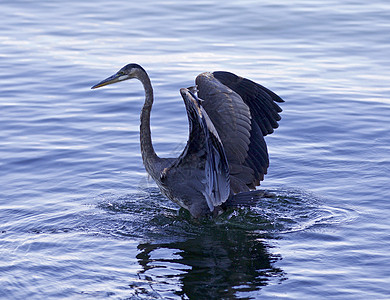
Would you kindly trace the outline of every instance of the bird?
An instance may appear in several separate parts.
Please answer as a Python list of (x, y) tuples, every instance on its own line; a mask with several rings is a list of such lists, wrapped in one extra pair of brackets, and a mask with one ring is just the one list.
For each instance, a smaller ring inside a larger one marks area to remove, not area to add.
[(147, 72), (139, 64), (131, 63), (123, 67), (113, 75), (90, 87), (94, 89), (130, 79), (137, 79), (142, 83), (145, 93), (145, 99), (140, 116), (140, 145), (143, 163), (146, 170), (160, 188), (161, 193), (184, 209), (188, 210), (193, 218), (214, 217), (219, 215), (229, 207), (246, 206), (253, 206), (253, 201), (265, 193), (255, 189), (264, 178), (269, 166), (269, 156), (264, 136), (272, 133), (278, 126), (282, 110), (278, 104), (284, 102), (282, 98), (267, 88), (250, 80), (225, 71), (205, 72), (198, 75), (195, 80), (195, 85), (188, 88), (179, 88), (184, 102), (189, 122), (189, 138), (181, 154), (175, 158), (162, 158), (156, 154), (152, 142), (150, 123), (151, 110), (154, 100), (152, 84)]

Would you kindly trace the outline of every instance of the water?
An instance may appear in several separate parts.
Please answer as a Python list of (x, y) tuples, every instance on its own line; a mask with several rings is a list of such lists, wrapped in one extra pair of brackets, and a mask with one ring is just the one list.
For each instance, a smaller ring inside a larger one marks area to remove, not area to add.
[[(390, 234), (389, 173), (390, 169), (389, 98), (390, 5), (385, 1), (282, 1), (246, 1), (215, 2), (150, 1), (145, 3), (112, 1), (39, 1), (2, 1), (0, 30), (1, 60), (0, 115), (0, 298), (17, 299), (102, 299), (389, 299), (390, 258)], [(196, 75), (203, 71), (228, 70), (261, 83), (285, 98), (280, 128), (267, 138), (271, 160), (269, 172), (262, 186), (276, 194), (276, 198), (266, 199), (251, 210), (228, 211), (217, 220), (196, 222), (164, 197), (145, 173), (139, 151), (139, 115), (144, 92), (139, 82), (128, 82), (93, 91), (89, 87), (131, 62), (142, 64), (151, 76), (157, 98), (152, 113), (152, 134), (157, 153), (162, 156), (178, 155), (184, 147), (188, 133), (185, 111), (178, 89), (192, 85)]]

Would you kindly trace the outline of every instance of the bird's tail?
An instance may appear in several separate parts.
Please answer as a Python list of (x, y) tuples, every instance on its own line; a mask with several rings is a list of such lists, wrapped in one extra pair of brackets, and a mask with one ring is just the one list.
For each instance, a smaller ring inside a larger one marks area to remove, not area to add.
[(264, 190), (254, 190), (256, 191), (243, 192), (233, 195), (229, 197), (225, 204), (228, 207), (253, 206), (262, 198), (271, 198), (275, 197), (275, 194), (268, 192)]

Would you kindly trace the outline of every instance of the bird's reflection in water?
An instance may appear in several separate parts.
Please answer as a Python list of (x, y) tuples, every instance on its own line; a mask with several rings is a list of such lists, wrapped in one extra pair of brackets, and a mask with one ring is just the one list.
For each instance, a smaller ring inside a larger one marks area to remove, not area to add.
[[(175, 294), (182, 297), (193, 299), (229, 299), (242, 298), (238, 294), (257, 290), (266, 285), (274, 278), (278, 281), (282, 280), (284, 275), (281, 269), (273, 266), (274, 262), (280, 259), (279, 255), (274, 255), (269, 252), (269, 246), (262, 242), (259, 235), (240, 229), (223, 229), (213, 226), (195, 237), (179, 242), (157, 244), (145, 243), (138, 246), (140, 253), (136, 256), (142, 268), (140, 277), (149, 281), (155, 292), (159, 293), (158, 282), (173, 283), (172, 279), (176, 278), (180, 288), (176, 287)], [(166, 252), (162, 259), (160, 251)], [(167, 287), (161, 287), (166, 291)]]

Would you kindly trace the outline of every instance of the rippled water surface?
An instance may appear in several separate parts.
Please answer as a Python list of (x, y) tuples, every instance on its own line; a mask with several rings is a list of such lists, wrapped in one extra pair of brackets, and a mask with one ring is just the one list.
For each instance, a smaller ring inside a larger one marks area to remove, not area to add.
[[(164, 1), (66, 1), (4, 1), (0, 4), (2, 15), (0, 26), (0, 103), (0, 298), (17, 299), (312, 299), (389, 299), (390, 257), (390, 87), (390, 4), (386, 1), (246, 1)], [(277, 196), (265, 199), (252, 208), (226, 212), (215, 220), (195, 221), (162, 196), (143, 168), (139, 147), (139, 113), (144, 98), (140, 82), (128, 82), (97, 90), (89, 88), (130, 62), (139, 63), (148, 71), (155, 89), (156, 99), (152, 114), (152, 136), (159, 156), (179, 155), (188, 137), (187, 118), (178, 89), (192, 85), (196, 75), (205, 71), (228, 70), (263, 84), (285, 99), (280, 128), (266, 138), (272, 162), (262, 187)]]

